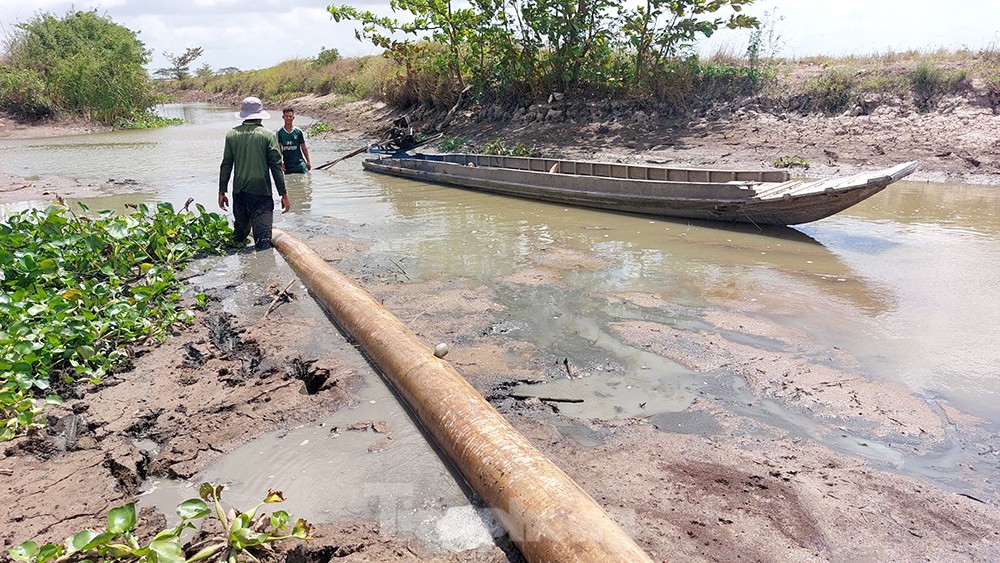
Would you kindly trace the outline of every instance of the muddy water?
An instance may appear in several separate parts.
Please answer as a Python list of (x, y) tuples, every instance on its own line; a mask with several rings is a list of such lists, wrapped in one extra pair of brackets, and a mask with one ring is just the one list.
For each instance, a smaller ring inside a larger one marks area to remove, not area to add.
[[(357, 157), (327, 171), (289, 178), (292, 212), (278, 218), (278, 225), (305, 238), (317, 233), (346, 234), (347, 225), (362, 225), (376, 242), (368, 254), (374, 260), (403, 263), (410, 278), (444, 273), (475, 278), (492, 287), (508, 311), (503, 330), (511, 336), (534, 342), (545, 355), (572, 359), (577, 371), (546, 385), (518, 388), (524, 394), (586, 398), (585, 406), (568, 402), (560, 407), (568, 416), (623, 417), (641, 413), (669, 419), (683, 410), (698, 392), (744, 393), (739, 385), (715, 390), (688, 368), (620, 342), (608, 327), (610, 322), (642, 318), (771, 350), (776, 342), (728, 332), (704, 320), (711, 310), (752, 310), (859, 358), (868, 377), (904, 382), (922, 397), (937, 399), (997, 424), (1000, 385), (1000, 223), (1000, 187), (903, 183), (836, 217), (791, 229), (723, 228), (562, 207), (365, 174)], [(372, 375), (365, 403), (318, 426), (265, 437), (233, 454), (205, 475), (232, 483), (234, 492), (252, 500), (264, 486), (280, 486), (304, 504), (287, 509), (317, 511), (316, 519), (382, 515), (386, 522), (417, 534), (445, 548), (488, 540), (491, 522), (476, 523), (457, 539), (433, 528), (435, 520), (479, 521), (464, 492), (379, 380)], [(192, 196), (212, 210), (223, 135), (236, 122), (231, 113), (202, 104), (164, 107), (166, 114), (185, 117), (187, 125), (154, 131), (123, 132), (35, 141), (0, 142), (0, 170), (23, 175), (59, 175), (89, 179), (130, 179), (157, 188), (147, 195), (110, 196), (90, 206), (116, 207), (137, 199), (170, 201), (178, 206)], [(198, 282), (207, 284), (239, 275), (263, 283), (292, 276), (282, 261), (242, 257), (221, 258)], [(399, 439), (389, 451), (367, 454), (368, 436), (329, 432), (350, 419), (388, 419)], [(561, 271), (565, 288), (517, 284), (517, 272), (538, 264)], [(769, 403), (762, 415), (810, 437), (817, 422)], [(309, 146), (316, 164), (343, 154), (357, 145), (314, 139)], [(831, 443), (832, 447), (901, 466), (900, 454)], [(157, 483), (150, 497), (184, 498), (183, 484)], [(640, 307), (622, 296), (652, 295), (670, 307)], [(568, 422), (564, 432), (586, 444), (587, 434)], [(252, 296), (236, 294), (227, 307), (244, 307)], [(322, 315), (315, 304), (299, 303), (314, 314)], [(935, 463), (959, 463), (948, 453)], [(302, 115), (296, 121), (305, 129), (310, 120)]]

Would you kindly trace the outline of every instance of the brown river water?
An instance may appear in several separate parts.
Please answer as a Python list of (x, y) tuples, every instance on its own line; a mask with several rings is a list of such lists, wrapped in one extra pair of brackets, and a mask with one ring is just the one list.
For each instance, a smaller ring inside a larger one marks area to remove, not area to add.
[[(621, 341), (609, 327), (613, 321), (649, 319), (682, 329), (713, 332), (766, 350), (773, 342), (729, 334), (703, 320), (712, 308), (753, 309), (861, 360), (865, 376), (904, 383), (922, 398), (942, 401), (1000, 427), (1000, 213), (1000, 187), (902, 182), (836, 217), (797, 227), (768, 230), (698, 224), (564, 207), (385, 177), (363, 172), (358, 157), (289, 181), (292, 212), (278, 218), (277, 225), (307, 240), (314, 233), (346, 234), (350, 225), (364, 224), (374, 243), (367, 254), (375, 260), (404, 263), (409, 277), (449, 274), (478, 279), (496, 292), (508, 312), (503, 329), (554, 357), (588, 358), (594, 366), (617, 366), (607, 376), (556, 380), (538, 394), (586, 397), (586, 408), (568, 403), (560, 408), (565, 415), (610, 418), (638, 415), (635, 405), (644, 402), (644, 415), (680, 413), (706, 385), (697, 372)], [(497, 524), (472, 501), (378, 377), (372, 374), (361, 404), (317, 425), (265, 436), (228, 456), (199, 478), (226, 482), (255, 502), (262, 487), (281, 487), (289, 497), (288, 511), (318, 520), (375, 516), (444, 549), (463, 549), (488, 541)], [(24, 176), (54, 175), (93, 180), (133, 180), (152, 189), (88, 201), (91, 208), (116, 208), (135, 201), (169, 201), (179, 208), (191, 196), (213, 211), (224, 132), (237, 123), (231, 112), (200, 103), (163, 107), (167, 115), (184, 117), (186, 125), (151, 131), (127, 131), (40, 140), (0, 141), (0, 170)], [(570, 290), (503, 282), (542, 248), (556, 248), (593, 257), (593, 264), (565, 272)], [(241, 255), (210, 259), (194, 282), (210, 287), (239, 277), (263, 283), (295, 276), (279, 258)], [(953, 451), (915, 461), (899, 451), (832, 443), (832, 447), (933, 477), (940, 466), (956, 462)], [(398, 438), (392, 450), (371, 455), (363, 439), (341, 432), (330, 449), (329, 430), (362, 419), (389, 420)], [(772, 403), (761, 413), (806, 436), (814, 435), (818, 422)], [(149, 501), (171, 506), (192, 494), (187, 483), (147, 483)], [(316, 350), (353, 358), (360, 370), (368, 364), (332, 330), (316, 340)], [(651, 292), (675, 306), (668, 314), (641, 310), (615, 295)], [(308, 144), (315, 164), (345, 154), (357, 145), (311, 138)], [(247, 290), (225, 304), (234, 310), (249, 304), (259, 293)], [(297, 306), (320, 317), (324, 313), (308, 299)], [(587, 437), (569, 425), (565, 434), (586, 443)], [(743, 387), (736, 381), (726, 392), (739, 396)], [(27, 205), (0, 206), (0, 215)], [(301, 115), (296, 123), (305, 130), (310, 118)], [(984, 475), (995, 482), (998, 468)], [(265, 123), (276, 130), (280, 119)]]

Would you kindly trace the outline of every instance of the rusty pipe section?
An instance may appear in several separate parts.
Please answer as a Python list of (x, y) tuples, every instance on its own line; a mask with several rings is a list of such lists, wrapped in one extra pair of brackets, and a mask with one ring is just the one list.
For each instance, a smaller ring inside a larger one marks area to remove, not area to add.
[(433, 350), (373, 297), (329, 265), (303, 242), (288, 233), (275, 230), (272, 243), (341, 328), (361, 345), (368, 357), (375, 363), (473, 489), (492, 510), (526, 558), (531, 562), (572, 561), (603, 563), (614, 561), (633, 563), (653, 561), (591, 497), (512, 426), (447, 362), (434, 356)]

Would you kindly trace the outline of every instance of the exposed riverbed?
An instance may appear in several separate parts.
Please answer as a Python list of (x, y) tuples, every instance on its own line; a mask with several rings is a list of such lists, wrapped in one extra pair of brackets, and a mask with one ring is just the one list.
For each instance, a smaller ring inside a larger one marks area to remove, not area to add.
[[(768, 560), (780, 549), (795, 559), (942, 556), (962, 549), (974, 560), (997, 555), (1000, 494), (995, 405), (1000, 388), (1000, 282), (1000, 220), (988, 211), (1000, 204), (1000, 190), (982, 185), (902, 182), (843, 214), (802, 227), (766, 231), (679, 222), (561, 207), (376, 176), (360, 170), (360, 157), (288, 182), (293, 211), (277, 220), (369, 290), (430, 343), (449, 342), (454, 366), (619, 520), (654, 555), (730, 560), (741, 548)], [(287, 490), (290, 511), (321, 522), (380, 521), (385, 537), (419, 537), (430, 553), (492, 546), (489, 517), (456, 536), (451, 521), (465, 521), (478, 509), (379, 380), (303, 291), (299, 301), (282, 306), (266, 326), (250, 332), (277, 350), (331, 362), (353, 382), (342, 404), (324, 407), (302, 428), (250, 433), (260, 440), (188, 463), (173, 499), (186, 497), (182, 481), (216, 480), (231, 483), (233, 499), (245, 504), (270, 486)], [(135, 201), (169, 201), (180, 207), (191, 196), (212, 210), (222, 139), (233, 115), (204, 104), (166, 107), (189, 124), (158, 131), (114, 132), (39, 140), (0, 140), (1, 173), (77, 180), (108, 195), (87, 204), (115, 208)], [(200, 265), (192, 283), (213, 292), (223, 310), (249, 320), (263, 313), (254, 303), (268, 285), (293, 278), (279, 256), (234, 255)], [(316, 162), (354, 149), (352, 140), (320, 138), (308, 142)], [(392, 441), (368, 451), (386, 436), (343, 428), (366, 419), (388, 423)], [(527, 395), (583, 399), (583, 404), (524, 400)], [(148, 480), (146, 490), (171, 488), (162, 478)], [(5, 203), (4, 213), (30, 204)]]

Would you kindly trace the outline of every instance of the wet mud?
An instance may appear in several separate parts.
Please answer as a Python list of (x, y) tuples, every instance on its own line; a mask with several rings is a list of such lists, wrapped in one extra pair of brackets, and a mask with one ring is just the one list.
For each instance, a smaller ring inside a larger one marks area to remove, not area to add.
[[(595, 499), (656, 560), (727, 561), (994, 561), (1000, 558), (1000, 506), (997, 483), (980, 475), (1000, 467), (999, 437), (976, 418), (890, 382), (869, 380), (849, 354), (816, 344), (806, 335), (764, 320), (751, 310), (714, 309), (703, 322), (718, 330), (681, 329), (658, 319), (613, 321), (609, 328), (624, 342), (677, 363), (700, 375), (694, 398), (684, 410), (603, 419), (566, 416), (558, 396), (529, 397), (513, 388), (584, 374), (601, 378), (621, 371), (597, 357), (556, 355), (523, 338), (495, 290), (460, 275), (411, 279), (404, 264), (356, 262), (364, 243), (365, 225), (352, 226), (354, 238), (316, 237), (307, 241), (317, 252), (359, 283), (426, 342), (450, 344), (447, 360), (516, 427)], [(48, 427), (2, 445), (0, 472), (8, 502), (0, 506), (1, 551), (30, 538), (58, 542), (83, 528), (102, 528), (107, 509), (134, 500), (150, 477), (190, 479), (236, 447), (269, 431), (307, 424), (356, 402), (363, 377), (336, 355), (309, 355), (308, 334), (318, 320), (294, 316), (264, 287), (252, 311), (236, 317), (221, 308), (220, 289), (195, 321), (158, 346), (137, 349), (126, 367), (52, 411)], [(733, 166), (752, 164), (784, 154), (800, 154), (812, 160), (818, 176), (913, 158), (922, 159), (921, 179), (961, 178), (996, 184), (995, 119), (982, 107), (955, 102), (953, 111), (918, 116), (895, 106), (865, 117), (835, 116), (823, 121), (746, 109), (726, 120), (706, 119), (683, 125), (625, 113), (610, 123), (539, 122), (516, 132), (466, 119), (481, 141), (501, 135), (511, 142), (542, 143), (573, 156)], [(450, 553), (435, 552), (418, 539), (394, 534), (377, 521), (322, 523), (313, 542), (284, 544), (274, 558), (283, 561), (519, 561), (521, 556), (506, 537), (489, 546)], [(595, 266), (585, 252), (553, 250), (536, 254), (504, 283), (568, 293), (565, 272)], [(370, 452), (391, 449), (394, 429), (373, 418), (336, 431), (371, 434)], [(61, 192), (41, 179), (9, 179), (0, 193), (15, 200)], [(655, 296), (623, 293), (615, 298), (637, 308), (671, 310), (679, 307)], [(979, 461), (942, 472), (935, 464), (957, 450)], [(143, 529), (162, 529), (164, 515), (143, 509)], [(566, 140), (592, 139), (566, 150)], [(344, 338), (330, 325), (330, 338)]]

